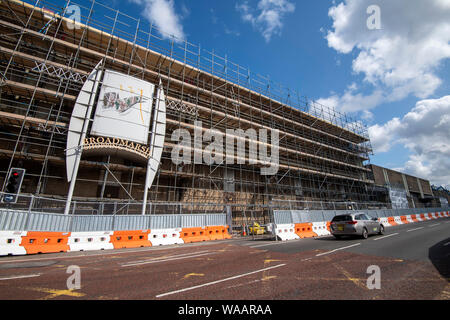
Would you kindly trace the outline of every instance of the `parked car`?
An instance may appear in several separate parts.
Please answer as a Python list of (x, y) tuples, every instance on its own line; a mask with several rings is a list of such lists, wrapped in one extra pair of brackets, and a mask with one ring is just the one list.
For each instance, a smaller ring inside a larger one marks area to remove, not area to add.
[(365, 239), (372, 234), (384, 234), (384, 228), (383, 224), (378, 221), (378, 218), (373, 218), (364, 213), (358, 212), (354, 212), (356, 213), (348, 214), (338, 215), (333, 218), (330, 225), (330, 230), (332, 235), (338, 239), (344, 236), (360, 236)]

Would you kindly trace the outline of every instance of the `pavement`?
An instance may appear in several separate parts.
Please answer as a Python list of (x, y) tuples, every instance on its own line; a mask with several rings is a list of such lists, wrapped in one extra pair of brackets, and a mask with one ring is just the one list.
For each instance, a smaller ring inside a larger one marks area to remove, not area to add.
[[(382, 300), (450, 300), (450, 217), (387, 228), (384, 235), (371, 236), (366, 240), (355, 238), (337, 240), (330, 236), (281, 242), (264, 239), (241, 238), (188, 244), (142, 248), (4, 257), (0, 257), (0, 300), (7, 300), (184, 300), (324, 300), (347, 299)], [(69, 285), (77, 284), (78, 279), (80, 286), (74, 288)]]

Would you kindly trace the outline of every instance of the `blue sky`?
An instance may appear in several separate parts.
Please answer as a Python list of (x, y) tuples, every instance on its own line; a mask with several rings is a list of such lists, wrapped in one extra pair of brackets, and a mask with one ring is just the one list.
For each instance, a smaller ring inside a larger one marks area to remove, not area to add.
[[(299, 92), (307, 97), (362, 119), (368, 126), (375, 154), (371, 159), (371, 163), (399, 170), (427, 179), (438, 185), (450, 185), (450, 0), (363, 0), (319, 1), (269, 0), (230, 0), (224, 1), (202, 0), (116, 0), (105, 3), (131, 16), (153, 22), (158, 28), (216, 53), (257, 73), (268, 76), (274, 81)], [(368, 22), (380, 24), (369, 29)], [(370, 5), (376, 5), (376, 11), (369, 11)]]

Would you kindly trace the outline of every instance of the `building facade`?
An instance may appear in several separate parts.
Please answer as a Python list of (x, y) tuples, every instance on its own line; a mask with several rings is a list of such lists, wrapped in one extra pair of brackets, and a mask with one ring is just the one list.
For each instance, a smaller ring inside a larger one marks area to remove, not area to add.
[[(76, 102), (89, 76), (97, 65), (103, 71), (113, 71), (163, 88), (165, 107), (165, 136), (161, 159), (147, 197), (150, 203), (190, 203), (193, 211), (205, 204), (263, 206), (275, 201), (315, 201), (323, 203), (348, 201), (362, 203), (375, 201), (371, 169), (365, 166), (372, 151), (366, 126), (333, 109), (320, 105), (237, 64), (188, 42), (175, 39), (165, 39), (155, 27), (97, 2), (82, 6), (79, 21), (68, 18), (68, 6), (77, 6), (76, 2), (50, 0), (39, 6), (16, 0), (7, 0), (0, 3), (1, 18), (0, 23), (1, 86), (0, 105), (0, 181), (4, 192), (5, 179), (11, 168), (26, 168), (22, 190), (24, 194), (65, 199), (69, 191), (66, 163), (69, 127)], [(76, 200), (105, 201), (111, 199), (140, 201), (144, 198), (147, 164), (141, 157), (130, 157), (115, 148), (98, 152), (82, 152), (73, 195)], [(231, 130), (232, 147), (228, 146), (226, 138), (218, 142), (228, 154), (219, 161), (205, 162), (205, 155), (217, 156), (211, 136), (214, 129), (225, 134)], [(180, 145), (180, 133), (194, 137), (188, 148), (192, 161), (176, 162), (173, 157)], [(268, 167), (267, 160), (276, 153), (276, 171), (265, 175), (260, 171)], [(408, 192), (428, 195), (428, 187), (421, 184), (417, 190), (411, 187)], [(239, 141), (246, 152), (243, 158), (238, 157)], [(87, 118), (88, 128), (92, 134), (93, 119)], [(203, 161), (194, 162), (196, 152)], [(92, 99), (100, 98), (92, 93)], [(88, 134), (87, 139), (96, 138)]]
[(390, 169), (371, 164), (366, 167), (371, 169), (373, 175), (372, 178), (374, 181), (373, 193), (377, 195), (377, 200), (380, 202), (391, 203), (392, 208), (409, 208), (432, 207), (439, 207), (440, 205), (433, 192), (430, 181), (406, 174)]

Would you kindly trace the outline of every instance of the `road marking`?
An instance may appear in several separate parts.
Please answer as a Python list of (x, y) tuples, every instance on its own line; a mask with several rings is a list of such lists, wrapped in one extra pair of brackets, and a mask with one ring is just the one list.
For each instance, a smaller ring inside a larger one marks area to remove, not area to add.
[(251, 248), (255, 248), (267, 246), (274, 245), (285, 244), (289, 242), (286, 241), (282, 242), (278, 241), (274, 243), (264, 244), (256, 245), (252, 246), (248, 246)]
[(325, 255), (328, 254), (341, 250), (349, 248), (360, 245), (362, 243), (358, 243), (344, 247), (339, 248), (323, 253), (317, 254), (316, 257), (319, 256)]
[(343, 267), (338, 265), (335, 263), (333, 263), (333, 266), (343, 273), (344, 275), (347, 279), (348, 280), (352, 282), (357, 286), (363, 289), (368, 289), (367, 286), (362, 283), (360, 279), (352, 277), (350, 273), (343, 268)]
[(206, 250), (202, 250), (204, 251), (190, 252), (181, 254), (173, 255), (165, 255), (144, 260), (129, 261), (123, 264), (144, 263), (142, 262), (146, 262), (160, 260), (164, 259), (168, 259), (177, 257), (188, 256), (193, 255), (207, 253), (212, 251)]
[(398, 233), (395, 233), (391, 234), (381, 237), (374, 239), (373, 240), (375, 241), (389, 237), (396, 235), (398, 235)]
[(190, 258), (199, 257), (201, 256), (215, 254), (215, 252), (206, 252), (208, 253), (197, 254), (188, 256), (176, 257), (171, 258), (154, 260), (138, 262), (134, 263), (130, 263), (121, 265), (121, 267), (125, 267), (141, 265), (157, 263), (171, 261)]
[(448, 243), (443, 244), (443, 246), (446, 246), (450, 244), (450, 242), (446, 242)]
[(12, 277), (0, 278), (0, 281), (11, 280), (15, 279), (30, 278), (34, 277), (38, 277), (42, 274), (32, 274), (30, 275), (13, 276)]
[(70, 290), (64, 289), (63, 290), (44, 288), (36, 288), (30, 287), (26, 289), (45, 293), (49, 293), (51, 294), (37, 300), (46, 300), (50, 299), (64, 295), (64, 296), (77, 297), (82, 297), (86, 295), (86, 294), (78, 292), (74, 290)]
[(409, 232), (419, 230), (424, 228), (425, 227), (420, 227), (418, 228), (410, 229), (405, 232)]
[(205, 275), (202, 273), (188, 273), (190, 274), (186, 274), (183, 278), (184, 279), (186, 279), (190, 277), (197, 276), (202, 277)]
[(438, 224), (429, 225), (429, 227), (431, 227), (439, 225), (441, 223), (436, 223)]
[(158, 298), (183, 292), (192, 290), (207, 286), (213, 285), (215, 284), (240, 278), (250, 275), (258, 273), (272, 269), (278, 268), (287, 265), (285, 264), (280, 264), (278, 265), (258, 270), (235, 276), (203, 284), (178, 290), (173, 291), (157, 295), (156, 298)]

